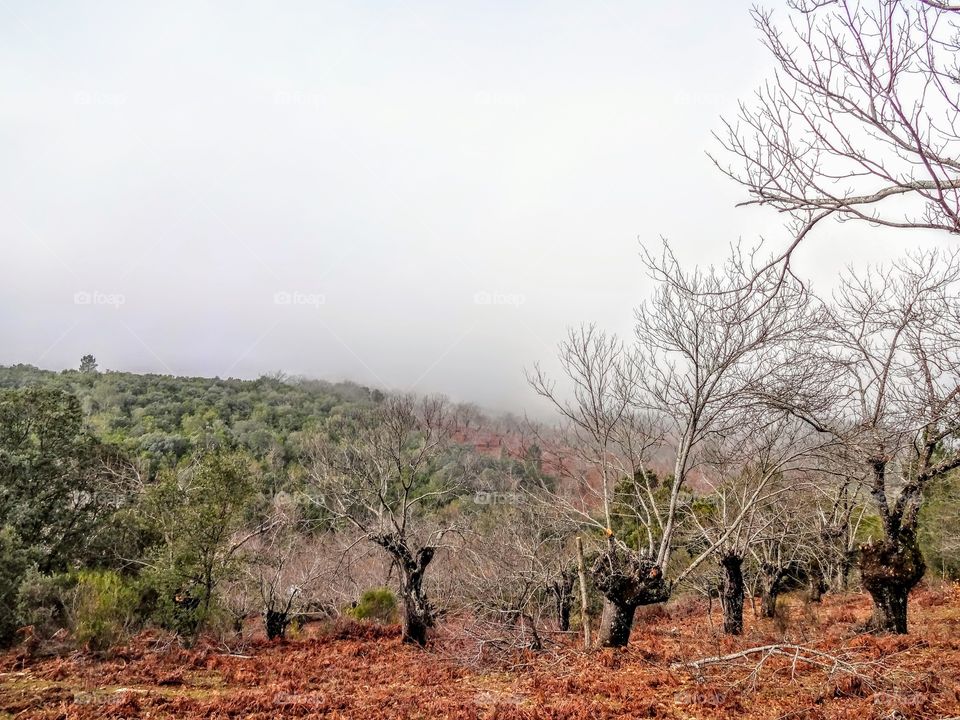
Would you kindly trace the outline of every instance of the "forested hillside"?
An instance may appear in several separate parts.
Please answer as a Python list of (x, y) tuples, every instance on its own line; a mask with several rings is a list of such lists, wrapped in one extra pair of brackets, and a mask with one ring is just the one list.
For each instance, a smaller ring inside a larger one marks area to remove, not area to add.
[(242, 447), (260, 460), (281, 458), (285, 462), (292, 460), (303, 432), (315, 429), (332, 415), (352, 412), (376, 402), (383, 394), (352, 383), (335, 383), (268, 375), (252, 381), (234, 379), (178, 377), (97, 370), (95, 365), (56, 373), (26, 365), (0, 367), (0, 388), (17, 388), (35, 385), (62, 390), (77, 397), (87, 423), (99, 440), (114, 445), (157, 466), (172, 465), (198, 449), (219, 445)]
[[(486, 422), (471, 406), (456, 407), (439, 398), (390, 397), (357, 385), (271, 377), (247, 381), (99, 372), (91, 355), (77, 369), (58, 373), (23, 365), (0, 369), (0, 600), (0, 641), (11, 642), (18, 628), (29, 627), (32, 638), (47, 639), (66, 627), (81, 641), (105, 647), (144, 625), (157, 624), (192, 638), (202, 630), (241, 625), (250, 614), (265, 614), (271, 633), (283, 634), (298, 612), (309, 607), (335, 617), (366, 591), (390, 582), (391, 565), (367, 556), (348, 557), (353, 545), (341, 507), (330, 506), (324, 488), (323, 459), (335, 447), (354, 457), (350, 442), (388, 441), (405, 457), (419, 446), (423, 454), (398, 486), (381, 489), (389, 510), (433, 524), (445, 517), (467, 526), (478, 512), (497, 512), (496, 492), (516, 492), (523, 482), (544, 482), (535, 453), (519, 458), (476, 447), (469, 440)], [(423, 446), (420, 407), (434, 409), (444, 435)], [(351, 511), (363, 506), (362, 488), (354, 488), (342, 499)], [(392, 439), (381, 436), (383, 421), (390, 417), (400, 422)], [(415, 591), (423, 594), (423, 563)]]

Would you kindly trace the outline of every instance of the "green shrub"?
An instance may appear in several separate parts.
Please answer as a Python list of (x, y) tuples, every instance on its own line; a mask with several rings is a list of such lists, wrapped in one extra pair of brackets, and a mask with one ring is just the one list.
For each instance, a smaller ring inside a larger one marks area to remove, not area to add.
[(11, 527), (1, 527), (0, 532), (0, 647), (4, 647), (14, 640), (16, 629), (22, 625), (17, 608), (17, 595), (30, 563), (27, 551), (19, 536)]
[(58, 574), (44, 574), (34, 567), (28, 570), (24, 576), (17, 593), (17, 616), (21, 625), (32, 627), (35, 636), (42, 640), (49, 640), (58, 630), (70, 627), (70, 597), (77, 583), (76, 575), (62, 573)]
[(70, 611), (74, 636), (79, 643), (97, 650), (109, 648), (127, 637), (134, 624), (140, 597), (138, 590), (115, 571), (82, 571), (77, 574), (77, 583), (72, 594)]
[(347, 615), (358, 620), (372, 620), (383, 623), (391, 623), (397, 620), (397, 602), (394, 594), (389, 588), (372, 588), (363, 592), (359, 600), (346, 611)]
[(140, 597), (138, 590), (134, 584), (113, 571), (85, 571), (48, 575), (31, 568), (26, 574), (18, 592), (18, 615), (22, 623), (33, 627), (35, 636), (48, 641), (59, 629), (68, 629), (77, 644), (86, 645), (95, 650), (103, 650), (125, 639), (136, 621), (136, 613)]

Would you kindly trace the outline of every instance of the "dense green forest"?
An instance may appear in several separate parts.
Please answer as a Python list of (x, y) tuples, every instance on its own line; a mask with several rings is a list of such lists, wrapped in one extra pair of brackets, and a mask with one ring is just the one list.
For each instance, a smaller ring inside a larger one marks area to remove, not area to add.
[(103, 371), (81, 365), (81, 370), (53, 372), (26, 365), (0, 367), (0, 388), (19, 388), (36, 385), (61, 390), (78, 398), (87, 424), (97, 438), (158, 467), (173, 465), (192, 452), (218, 444), (243, 448), (260, 460), (281, 458), (285, 463), (294, 457), (301, 434), (315, 429), (332, 415), (354, 412), (377, 401), (383, 394), (359, 385), (270, 376), (251, 381), (232, 379), (179, 377)]

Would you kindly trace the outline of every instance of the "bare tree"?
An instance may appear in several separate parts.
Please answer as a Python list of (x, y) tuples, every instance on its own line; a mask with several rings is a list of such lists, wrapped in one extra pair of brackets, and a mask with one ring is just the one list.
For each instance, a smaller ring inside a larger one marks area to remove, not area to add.
[(742, 427), (713, 443), (715, 447), (707, 452), (703, 469), (703, 479), (711, 490), (691, 514), (698, 535), (708, 545), (716, 548), (715, 558), (720, 568), (720, 598), (724, 614), (724, 633), (739, 635), (743, 629), (743, 608), (745, 595), (744, 562), (757, 552), (756, 545), (765, 543), (782, 529), (787, 533), (801, 534), (804, 518), (797, 511), (796, 500), (818, 443), (816, 434), (796, 419), (780, 413), (773, 414), (755, 408), (753, 413), (744, 417)]
[(467, 633), (478, 642), (479, 654), (504, 660), (518, 650), (545, 650), (551, 643), (549, 631), (568, 631), (573, 597), (574, 564), (569, 542), (571, 537), (570, 526), (520, 495), (515, 501), (489, 507), (473, 518), (473, 531), (468, 534), (458, 567), (461, 579), (459, 592), (472, 619), (466, 626)]
[(316, 492), (315, 501), (331, 518), (354, 528), (359, 534), (358, 540), (374, 543), (388, 554), (399, 574), (401, 596), (404, 604), (403, 641), (425, 645), (428, 629), (434, 624), (435, 613), (424, 587), (424, 576), (444, 537), (453, 529), (451, 525), (438, 525), (425, 515), (429, 505), (443, 503), (458, 490), (463, 479), (454, 473), (440, 473), (439, 464), (448, 445), (452, 427), (446, 401), (435, 397), (417, 398), (411, 395), (389, 396), (372, 411), (341, 427), (330, 428), (330, 437), (319, 437), (310, 449), (309, 470)]
[[(817, 494), (814, 499), (817, 534), (811, 581), (811, 600), (818, 601), (822, 592), (829, 589), (841, 592), (848, 590), (849, 577), (857, 555), (857, 538), (868, 508), (862, 490), (864, 486), (862, 472), (856, 474), (840, 472), (832, 477), (828, 476), (816, 484)], [(846, 458), (841, 458), (840, 463), (846, 462)]]
[[(656, 500), (645, 467), (649, 452), (659, 439), (655, 428), (636, 412), (639, 386), (638, 365), (630, 358), (622, 341), (591, 326), (569, 331), (567, 339), (560, 345), (560, 360), (573, 399), (564, 400), (554, 381), (549, 379), (538, 366), (529, 377), (530, 383), (539, 394), (552, 402), (565, 420), (564, 444), (569, 457), (563, 458), (563, 449), (557, 447), (558, 470), (574, 483), (572, 487), (547, 493), (547, 503), (558, 501), (572, 519), (607, 536), (606, 548), (592, 568), (594, 582), (606, 598), (600, 642), (606, 645), (623, 646), (628, 640), (636, 606), (667, 600), (668, 592), (660, 570), (650, 559), (655, 541)], [(614, 535), (617, 483), (624, 478), (642, 477), (645, 492), (638, 490), (639, 506), (647, 532), (644, 552), (630, 549)]]
[(861, 277), (848, 273), (828, 308), (827, 324), (820, 340), (808, 339), (790, 361), (771, 374), (768, 399), (844, 445), (848, 454), (860, 462), (873, 509), (881, 521), (882, 537), (860, 546), (860, 571), (863, 584), (874, 599), (876, 629), (903, 633), (907, 632), (907, 597), (925, 571), (917, 540), (918, 515), (928, 484), (960, 465), (960, 297), (960, 263), (957, 252), (946, 253), (935, 250), (912, 255), (894, 265), (869, 271)]
[(960, 7), (929, 0), (790, 0), (790, 12), (783, 26), (776, 25), (773, 11), (755, 8), (752, 15), (765, 45), (776, 63), (776, 73), (725, 127), (718, 139), (734, 164), (714, 160), (722, 170), (747, 188), (750, 198), (745, 204), (767, 205), (791, 216), (793, 241), (783, 258), (789, 260), (790, 253), (817, 224), (829, 218), (900, 228), (925, 228), (960, 234)]
[[(584, 524), (600, 528), (607, 537), (606, 547), (592, 567), (594, 583), (607, 599), (599, 637), (602, 644), (620, 647), (628, 642), (636, 607), (666, 601), (673, 587), (706, 560), (728, 538), (725, 532), (668, 580), (666, 575), (675, 545), (677, 525), (685, 515), (685, 497), (703, 445), (742, 422), (742, 409), (751, 402), (748, 390), (770, 369), (780, 340), (795, 336), (807, 324), (806, 304), (801, 286), (783, 281), (774, 272), (758, 270), (748, 257), (736, 251), (723, 269), (685, 274), (667, 247), (661, 257), (646, 256), (652, 277), (659, 282), (652, 299), (637, 311), (637, 346), (628, 351), (619, 340), (589, 327), (572, 332), (560, 349), (560, 359), (571, 388), (569, 401), (539, 369), (529, 379), (537, 392), (552, 402), (567, 421), (574, 446), (582, 448), (579, 472), (571, 473), (581, 493), (565, 503)], [(614, 507), (619, 485), (624, 479), (633, 502), (625, 503), (639, 528), (633, 547), (615, 534)], [(648, 469), (652, 451), (660, 445), (672, 454), (673, 473), (664, 483)], [(749, 510), (745, 506), (727, 530), (731, 534)]]
[(762, 527), (749, 550), (755, 564), (754, 591), (760, 593), (760, 617), (771, 618), (777, 616), (777, 601), (790, 579), (797, 580), (808, 573), (816, 551), (817, 528), (812, 515), (803, 514), (803, 499), (796, 494), (787, 497), (783, 497), (761, 509), (756, 522)]
[(275, 502), (275, 524), (247, 549), (248, 561), (245, 568), (248, 583), (254, 588), (264, 620), (265, 630), (269, 639), (284, 638), (288, 627), (298, 613), (318, 599), (319, 586), (328, 569), (321, 541), (303, 532), (302, 519), (293, 503)]

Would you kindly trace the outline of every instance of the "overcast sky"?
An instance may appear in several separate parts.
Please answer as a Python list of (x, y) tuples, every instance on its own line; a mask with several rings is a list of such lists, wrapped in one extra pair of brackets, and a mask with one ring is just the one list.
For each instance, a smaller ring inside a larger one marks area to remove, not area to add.
[[(550, 359), (567, 326), (590, 321), (629, 334), (633, 308), (649, 290), (637, 246), (666, 236), (687, 262), (716, 262), (736, 239), (783, 241), (779, 217), (762, 210), (733, 208), (744, 193), (715, 169), (704, 153), (716, 148), (710, 133), (773, 70), (749, 18), (750, 1), (485, 3), (447, 2), (43, 2), (0, 2), (0, 364), (24, 362), (57, 369), (74, 366), (89, 351), (108, 369), (247, 378), (274, 371), (446, 394), (496, 409), (522, 410), (532, 402), (523, 369)], [(886, 256), (906, 242), (830, 227), (809, 240), (798, 260), (799, 270), (823, 285), (848, 261)]]

